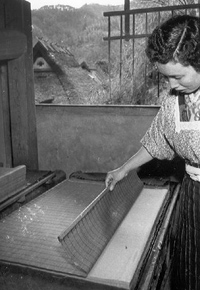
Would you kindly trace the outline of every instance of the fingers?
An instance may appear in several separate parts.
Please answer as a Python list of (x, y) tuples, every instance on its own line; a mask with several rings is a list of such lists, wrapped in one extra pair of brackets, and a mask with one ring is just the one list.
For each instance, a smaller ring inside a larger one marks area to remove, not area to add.
[(108, 173), (106, 177), (105, 183), (106, 187), (110, 187), (111, 184), (113, 180), (113, 176)]
[(114, 178), (112, 174), (108, 174), (105, 181), (106, 187), (107, 189), (108, 187), (111, 192), (114, 188), (116, 183), (117, 183)]
[(119, 168), (117, 169), (116, 169), (107, 173), (106, 180), (105, 179), (106, 188), (110, 188), (109, 189), (111, 192), (114, 188), (117, 182), (118, 182), (126, 176), (127, 174), (128, 173), (124, 172), (123, 168)]
[(117, 183), (113, 181), (110, 185), (109, 188), (109, 189), (111, 192), (114, 188), (116, 184)]

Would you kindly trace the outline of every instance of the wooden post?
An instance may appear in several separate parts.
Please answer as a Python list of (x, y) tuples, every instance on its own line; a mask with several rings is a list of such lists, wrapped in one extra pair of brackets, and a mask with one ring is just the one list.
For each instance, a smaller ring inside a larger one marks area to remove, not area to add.
[(0, 125), (1, 123), (0, 130), (0, 160), (1, 166), (8, 167), (12, 167), (12, 143), (11, 139), (10, 118), (10, 108), (8, 86), (8, 80), (7, 75), (8, 77), (7, 67), (6, 63), (2, 63), (0, 67)]
[[(125, 36), (126, 36), (125, 40), (129, 40), (130, 28), (130, 16), (129, 14), (125, 14)], [(129, 11), (130, 9), (130, 0), (125, 0), (124, 7), (125, 13)]]
[[(10, 105), (9, 101), (8, 82), (8, 73), (7, 62), (5, 61), (1, 61), (0, 66), (0, 166), (8, 167), (12, 167), (12, 147), (10, 123)], [(1, 30), (5, 29), (5, 1), (1, 1), (0, 4), (0, 28)]]
[(31, 10), (30, 3), (26, 1), (23, 1), (23, 10), (24, 28), (24, 32), (27, 38), (27, 49), (25, 61), (26, 71), (26, 82), (27, 86), (26, 87), (27, 103), (28, 125), (27, 123), (28, 129), (28, 159), (26, 163), (27, 167), (33, 169), (38, 169), (38, 153), (37, 140), (36, 119), (35, 96), (34, 86), (34, 82), (33, 59), (33, 52), (32, 35), (32, 31)]
[[(4, 28), (10, 30), (16, 30), (22, 33), (26, 36), (27, 42), (26, 51), (20, 56), (11, 60), (7, 60), (7, 69), (8, 89), (7, 102), (9, 105), (8, 113), (10, 120), (9, 119), (10, 124), (5, 125), (10, 131), (11, 139), (10, 141), (12, 158), (12, 166), (25, 165), (31, 169), (38, 169), (38, 158), (37, 143), (36, 124), (34, 95), (34, 85), (32, 59), (32, 44), (31, 21), (31, 15), (30, 4), (23, 0), (3, 0), (4, 22)], [(9, 143), (5, 145), (9, 148)]]

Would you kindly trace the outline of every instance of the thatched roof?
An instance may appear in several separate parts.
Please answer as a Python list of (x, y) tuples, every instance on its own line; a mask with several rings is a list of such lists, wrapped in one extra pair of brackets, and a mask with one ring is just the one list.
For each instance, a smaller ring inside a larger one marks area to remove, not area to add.
[(63, 104), (94, 104), (105, 103), (107, 97), (106, 84), (106, 80), (98, 71), (87, 69), (79, 64), (72, 53), (67, 49), (43, 39), (38, 39), (33, 48), (33, 58), (35, 77), (35, 84), (36, 102), (38, 103), (50, 100), (54, 103)]

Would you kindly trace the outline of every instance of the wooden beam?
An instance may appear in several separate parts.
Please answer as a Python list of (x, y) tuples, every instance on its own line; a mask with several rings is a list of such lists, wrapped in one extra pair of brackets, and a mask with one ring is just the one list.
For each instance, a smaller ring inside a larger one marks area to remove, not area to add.
[(1, 144), (0, 146), (1, 150), (0, 155), (0, 162), (4, 164), (2, 165), (5, 167), (12, 167), (12, 147), (10, 121), (10, 105), (9, 100), (8, 79), (8, 71), (6, 63), (3, 63), (0, 67), (0, 124), (1, 122), (0, 131)]
[(33, 70), (32, 59), (32, 35), (31, 16), (30, 3), (23, 0), (6, 0), (5, 5), (5, 28), (9, 30), (15, 30), (19, 31), (26, 36), (26, 50), (20, 57), (7, 61), (8, 69), (8, 79), (9, 93), (10, 115), (11, 140), (12, 150), (12, 156), (13, 166), (17, 166), (23, 164), (29, 169), (38, 169), (37, 146), (36, 123), (35, 115), (34, 92)]
[(27, 49), (27, 41), (26, 36), (24, 33), (17, 31), (13, 30), (3, 29), (4, 30), (0, 30), (0, 44), (1, 42), (0, 49), (0, 60), (7, 60), (14, 59), (19, 57), (25, 53)]
[(38, 169), (38, 148), (37, 141), (36, 118), (35, 97), (34, 82), (33, 59), (33, 54), (32, 33), (32, 29), (31, 12), (30, 3), (26, 1), (23, 1), (23, 10), (24, 28), (24, 32), (27, 38), (27, 49), (25, 62), (26, 70), (26, 84), (27, 106), (28, 122), (27, 127), (28, 125), (27, 131), (28, 137), (27, 135), (28, 143), (28, 159), (26, 163), (27, 167), (31, 169)]
[[(12, 154), (11, 143), (10, 118), (9, 103), (8, 82), (8, 77), (7, 66), (6, 61), (1, 61), (0, 70), (0, 138), (1, 142), (0, 143), (0, 165), (2, 166), (11, 167), (12, 165)], [(0, 31), (4, 30), (5, 28), (5, 1), (0, 1)]]
[[(28, 158), (27, 126), (28, 120), (27, 105), (26, 84), (25, 53), (23, 55), (18, 58), (8, 61), (8, 78), (9, 94), (10, 114), (11, 126), (12, 154), (13, 166), (16, 166), (24, 164), (26, 166)], [(23, 32), (23, 16), (22, 1), (7, 0), (5, 4), (5, 28), (11, 30), (15, 29), (19, 31)]]
[(13, 168), (4, 168), (6, 167), (0, 168), (0, 204), (5, 201), (9, 198), (15, 195), (18, 191), (23, 189), (25, 187), (26, 183), (26, 167), (23, 165)]
[[(129, 36), (130, 30), (130, 15), (125, 13), (130, 10), (130, 0), (125, 0), (124, 6), (125, 16), (125, 36)], [(126, 39), (125, 37), (125, 40), (129, 40), (129, 38)]]

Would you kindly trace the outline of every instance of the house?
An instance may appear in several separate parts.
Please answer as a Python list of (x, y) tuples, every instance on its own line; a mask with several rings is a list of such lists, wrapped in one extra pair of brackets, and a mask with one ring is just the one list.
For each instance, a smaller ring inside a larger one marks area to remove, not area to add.
[(33, 48), (33, 63), (35, 87), (35, 99), (36, 103), (72, 104), (100, 104), (104, 103), (108, 97), (108, 93), (106, 89), (106, 79), (101, 77), (103, 76), (96, 71), (87, 69), (78, 63), (74, 56), (67, 48), (59, 46), (58, 44), (52, 43), (48, 40), (44, 39), (37, 39), (37, 40)]

